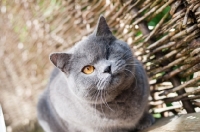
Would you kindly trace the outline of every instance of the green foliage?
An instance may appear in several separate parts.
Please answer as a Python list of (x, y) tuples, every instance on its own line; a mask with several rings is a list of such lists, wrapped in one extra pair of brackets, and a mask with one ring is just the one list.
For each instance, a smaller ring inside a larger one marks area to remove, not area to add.
[(172, 106), (173, 106), (172, 103), (166, 103), (167, 107)]
[[(152, 26), (155, 27), (163, 17), (164, 15), (170, 11), (170, 7), (168, 5), (162, 12), (157, 15), (150, 21), (149, 20), (148, 26)], [(169, 16), (169, 18), (165, 21), (167, 21), (171, 18)]]
[(162, 117), (160, 113), (156, 113), (152, 115), (154, 116), (152, 117), (157, 118), (161, 118)]

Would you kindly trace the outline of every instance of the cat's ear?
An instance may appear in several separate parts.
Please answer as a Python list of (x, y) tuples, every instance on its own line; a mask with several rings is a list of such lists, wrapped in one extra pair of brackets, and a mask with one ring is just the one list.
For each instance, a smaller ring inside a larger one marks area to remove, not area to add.
[(97, 36), (108, 36), (112, 35), (112, 33), (109, 28), (109, 26), (108, 26), (106, 21), (104, 17), (101, 15), (99, 18), (96, 29), (95, 28), (94, 34)]
[(53, 53), (51, 54), (50, 55), (50, 59), (53, 64), (62, 71), (65, 72), (67, 71), (65, 71), (67, 67), (67, 66), (69, 63), (70, 57), (71, 59), (71, 54), (63, 53)]

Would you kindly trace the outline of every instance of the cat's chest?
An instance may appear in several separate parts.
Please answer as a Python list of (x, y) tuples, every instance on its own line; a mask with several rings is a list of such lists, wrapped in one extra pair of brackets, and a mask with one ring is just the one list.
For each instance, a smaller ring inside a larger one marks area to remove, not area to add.
[(55, 108), (58, 114), (66, 124), (66, 126), (70, 126), (73, 128), (80, 128), (80, 130), (84, 130), (83, 132), (97, 131), (96, 130), (97, 128), (102, 129), (108, 128), (106, 129), (111, 130), (114, 128), (133, 128), (141, 114), (144, 112), (140, 110), (139, 110), (141, 106), (139, 106), (136, 102), (134, 97), (136, 97), (136, 96), (125, 93), (128, 98), (124, 99), (129, 101), (126, 101), (121, 102), (117, 101), (112, 103), (107, 103), (99, 105), (96, 104), (92, 105), (84, 102), (76, 98), (67, 88), (62, 86), (66, 84), (63, 80), (63, 84), (58, 87), (58, 84), (56, 88), (52, 89), (50, 93), (50, 97)]
[(86, 128), (96, 129), (97, 125), (99, 129), (100, 128), (106, 128), (110, 129), (115, 128), (133, 128), (137, 117), (135, 117), (135, 114), (137, 114), (133, 112), (137, 110), (133, 107), (131, 107), (131, 104), (121, 103), (117, 103), (115, 104), (109, 104), (105, 105), (105, 104), (93, 106), (86, 106), (79, 107), (79, 110), (75, 111), (74, 110), (74, 115), (76, 114), (75, 118), (71, 119), (73, 120), (79, 124), (79, 126), (83, 126), (82, 127), (86, 126)]
[[(107, 128), (109, 132), (114, 128), (133, 128), (136, 123), (138, 117), (138, 113), (137, 107), (132, 107), (134, 106), (132, 103), (128, 102), (118, 102), (105, 104), (97, 105), (93, 105), (73, 100), (73, 99), (65, 97), (60, 94), (60, 97), (62, 96), (63, 98), (56, 98), (59, 96), (52, 96), (52, 99), (54, 99), (54, 105), (59, 117), (61, 117), (63, 121), (66, 125), (64, 126), (69, 126), (76, 129), (85, 130), (82, 132), (89, 132), (98, 131), (95, 129), (103, 129)], [(63, 100), (65, 100), (64, 104)]]

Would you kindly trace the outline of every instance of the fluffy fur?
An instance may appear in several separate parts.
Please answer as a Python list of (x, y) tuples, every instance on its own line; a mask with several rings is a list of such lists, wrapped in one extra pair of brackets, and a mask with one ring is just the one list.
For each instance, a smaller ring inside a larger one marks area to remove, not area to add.
[[(147, 112), (147, 105), (149, 93), (149, 87), (146, 74), (142, 66), (133, 55), (129, 46), (124, 42), (115, 38), (112, 34), (103, 16), (100, 16), (97, 26), (94, 32), (85, 39), (77, 43), (70, 51), (61, 53), (54, 53), (50, 55), (51, 62), (57, 67), (52, 73), (49, 84), (39, 100), (38, 107), (38, 118), (41, 125), (46, 132), (128, 132), (137, 129), (141, 130), (151, 125), (155, 119)], [(91, 65), (95, 67), (94, 72), (90, 74), (85, 74), (82, 72), (83, 66)]]

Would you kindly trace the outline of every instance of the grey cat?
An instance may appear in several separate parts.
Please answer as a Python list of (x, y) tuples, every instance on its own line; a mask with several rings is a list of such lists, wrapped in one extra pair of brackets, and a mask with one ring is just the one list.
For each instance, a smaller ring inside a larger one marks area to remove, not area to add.
[(154, 118), (147, 112), (149, 90), (149, 86), (147, 76), (140, 62), (134, 57), (130, 48), (126, 43), (115, 38), (112, 34), (108, 26), (104, 17), (100, 16), (95, 31), (86, 38), (77, 43), (73, 48), (66, 52), (60, 53), (54, 53), (50, 55), (51, 62), (57, 67), (52, 74), (48, 86), (39, 100), (38, 105), (38, 118), (40, 124), (46, 132), (127, 132), (135, 130), (141, 130), (149, 126), (154, 122)]

